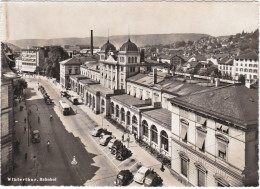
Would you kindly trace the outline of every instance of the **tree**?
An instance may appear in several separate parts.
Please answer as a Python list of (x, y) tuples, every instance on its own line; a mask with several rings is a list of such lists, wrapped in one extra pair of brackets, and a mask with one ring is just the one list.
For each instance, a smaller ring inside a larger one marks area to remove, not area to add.
[(245, 82), (245, 76), (244, 75), (240, 75), (238, 79), (238, 81), (242, 83), (243, 85)]
[(69, 56), (67, 52), (65, 52), (63, 48), (59, 46), (52, 46), (49, 48), (48, 57), (45, 61), (46, 73), (47, 76), (57, 78), (55, 79), (59, 79), (60, 75), (60, 66), (59, 62), (65, 60), (69, 58)]
[(175, 46), (176, 48), (183, 47), (186, 45), (185, 41), (177, 41), (175, 44)]
[(27, 82), (23, 79), (17, 79), (13, 81), (15, 82), (13, 84), (14, 90), (14, 95), (19, 96), (21, 96), (23, 94), (23, 90), (27, 88), (28, 86)]

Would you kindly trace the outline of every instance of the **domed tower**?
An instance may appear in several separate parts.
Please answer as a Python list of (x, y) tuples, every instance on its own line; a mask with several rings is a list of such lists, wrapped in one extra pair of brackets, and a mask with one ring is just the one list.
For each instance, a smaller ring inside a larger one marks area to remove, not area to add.
[(100, 60), (104, 60), (106, 59), (109, 52), (113, 52), (113, 54), (116, 50), (115, 46), (109, 42), (109, 41), (108, 39), (107, 43), (104, 44), (101, 48), (100, 52), (98, 53), (100, 57)]
[(136, 44), (132, 42), (131, 43), (130, 37), (127, 42), (122, 45), (120, 49), (118, 54), (119, 72), (118, 88), (121, 89), (126, 89), (126, 79), (131, 76), (138, 72), (139, 72), (140, 67), (138, 66), (140, 63), (140, 53), (138, 48)]

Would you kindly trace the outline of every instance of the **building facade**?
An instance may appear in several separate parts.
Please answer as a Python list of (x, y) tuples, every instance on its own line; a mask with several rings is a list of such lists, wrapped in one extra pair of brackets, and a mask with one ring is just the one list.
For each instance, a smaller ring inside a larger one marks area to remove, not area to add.
[[(100, 59), (98, 63), (80, 66), (80, 76), (69, 76), (75, 84), (78, 93), (83, 96), (84, 103), (88, 106), (97, 114), (101, 113), (108, 119), (112, 119), (131, 133), (135, 133), (138, 138), (146, 142), (153, 148), (171, 160), (171, 172), (188, 185), (197, 186), (233, 186), (254, 185), (257, 179), (251, 175), (256, 175), (257, 153), (255, 146), (259, 141), (254, 137), (258, 130), (257, 126), (257, 103), (251, 104), (258, 100), (255, 96), (255, 90), (232, 84), (227, 84), (219, 82), (209, 83), (200, 79), (191, 78), (187, 79), (182, 76), (173, 76), (169, 73), (157, 72), (156, 68), (162, 65), (149, 65), (145, 62), (140, 62), (140, 52), (136, 45), (129, 40), (118, 50), (109, 41), (103, 45), (99, 53)], [(187, 100), (200, 97), (206, 95), (201, 103), (194, 105)], [(243, 118), (248, 117), (253, 118), (253, 122), (248, 123), (244, 120), (238, 121), (244, 112)], [(208, 104), (204, 108), (196, 109), (206, 100)], [(206, 111), (211, 106), (218, 110), (217, 115), (211, 110)], [(255, 108), (246, 108), (242, 111), (241, 107), (246, 104)], [(183, 98), (188, 101), (180, 105), (179, 103)], [(251, 151), (253, 156), (246, 155)], [(249, 117), (253, 109), (253, 117)], [(236, 110), (236, 117), (232, 114)], [(223, 104), (222, 99), (227, 100)]]
[(233, 75), (236, 76), (244, 75), (246, 79), (250, 80), (257, 79), (258, 79), (259, 61), (258, 56), (255, 52), (251, 52), (246, 54), (241, 55), (234, 59), (234, 65), (233, 63), (234, 68)]

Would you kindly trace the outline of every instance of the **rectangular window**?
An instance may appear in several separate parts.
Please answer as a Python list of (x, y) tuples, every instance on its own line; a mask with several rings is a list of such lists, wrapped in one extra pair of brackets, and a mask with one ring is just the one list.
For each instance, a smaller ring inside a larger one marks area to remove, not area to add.
[(218, 157), (220, 157), (222, 159), (226, 160), (226, 154), (227, 144), (226, 144), (222, 142), (218, 141)]
[(205, 150), (205, 142), (206, 134), (200, 131), (197, 131), (197, 140), (196, 145), (200, 150), (204, 152)]
[(198, 170), (198, 186), (205, 186), (205, 173), (199, 169)]
[(124, 69), (123, 65), (122, 67), (121, 65), (121, 71), (125, 70)]
[(184, 142), (187, 142), (187, 133), (188, 127), (184, 125), (182, 125), (181, 128), (181, 135), (180, 136)]
[(181, 174), (185, 176), (186, 178), (187, 176), (188, 163), (187, 160), (181, 158)]

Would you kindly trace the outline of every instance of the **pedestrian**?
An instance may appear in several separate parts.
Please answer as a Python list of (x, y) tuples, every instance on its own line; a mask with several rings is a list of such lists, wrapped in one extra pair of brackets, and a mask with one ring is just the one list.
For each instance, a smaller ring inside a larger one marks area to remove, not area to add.
[(26, 126), (24, 126), (24, 132), (26, 132)]
[(129, 147), (130, 137), (128, 135), (127, 140), (128, 144), (127, 142), (128, 145), (128, 149)]
[(25, 161), (27, 161), (27, 158), (28, 154), (26, 152), (24, 157), (25, 159)]
[(122, 140), (124, 143), (124, 133), (122, 136)]
[(136, 141), (136, 135), (137, 137), (136, 131), (134, 131), (134, 137)]
[(24, 118), (24, 122), (26, 123), (26, 118)]
[(164, 165), (162, 160), (161, 164), (162, 162), (160, 170), (163, 172), (164, 172), (165, 168), (164, 170)]

